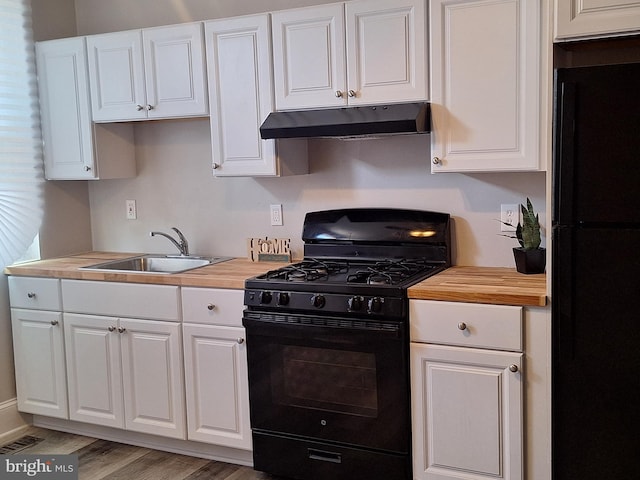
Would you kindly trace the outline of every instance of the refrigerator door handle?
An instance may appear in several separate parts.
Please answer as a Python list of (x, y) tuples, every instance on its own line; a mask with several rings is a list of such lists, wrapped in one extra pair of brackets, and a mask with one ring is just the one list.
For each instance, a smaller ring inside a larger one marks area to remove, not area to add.
[(573, 253), (575, 248), (573, 240), (574, 230), (570, 227), (555, 226), (553, 230), (553, 259), (554, 265), (552, 279), (552, 321), (554, 358), (561, 360), (574, 360), (574, 345), (575, 323), (573, 303), (574, 293), (574, 277)]
[(562, 81), (559, 77), (556, 81), (556, 95), (560, 98), (556, 99), (557, 108), (556, 112), (554, 148), (554, 188), (553, 217), (554, 223), (563, 225), (572, 224), (574, 219), (573, 211), (575, 154), (575, 131), (577, 96), (577, 84), (570, 82)]

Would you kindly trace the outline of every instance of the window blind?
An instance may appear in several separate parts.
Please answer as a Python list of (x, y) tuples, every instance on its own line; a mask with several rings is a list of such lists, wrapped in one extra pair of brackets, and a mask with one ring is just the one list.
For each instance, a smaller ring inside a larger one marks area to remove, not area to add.
[(34, 55), (34, 47), (31, 26), (31, 10), (29, 0), (0, 0), (0, 269), (22, 256), (36, 237), (41, 223), (43, 210), (43, 191), (42, 148)]

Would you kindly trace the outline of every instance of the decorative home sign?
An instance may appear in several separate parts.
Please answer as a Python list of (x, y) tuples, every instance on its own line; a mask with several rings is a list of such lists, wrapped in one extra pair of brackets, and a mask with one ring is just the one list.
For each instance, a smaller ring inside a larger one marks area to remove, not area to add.
[(290, 239), (278, 238), (272, 239), (264, 238), (247, 238), (247, 251), (249, 260), (253, 262), (260, 261), (291, 262)]

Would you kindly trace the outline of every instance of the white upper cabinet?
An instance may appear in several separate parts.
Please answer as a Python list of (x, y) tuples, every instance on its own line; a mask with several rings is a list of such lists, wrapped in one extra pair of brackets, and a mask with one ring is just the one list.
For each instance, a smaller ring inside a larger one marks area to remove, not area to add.
[(579, 38), (613, 36), (640, 32), (640, 1), (636, 0), (555, 0), (555, 40), (569, 40)]
[[(215, 176), (275, 176), (290, 173), (308, 173), (306, 140), (287, 140), (283, 142), (271, 140), (262, 140), (259, 133), (259, 127), (273, 108), (273, 88), (271, 70), (269, 15), (263, 14), (205, 22), (205, 35), (209, 84), (213, 170)], [(288, 157), (296, 161), (290, 169), (286, 161)]]
[(136, 176), (133, 135), (131, 127), (126, 125), (100, 126), (92, 125), (86, 49), (84, 36), (36, 43), (36, 50), (39, 96), (43, 138), (45, 175), (47, 179), (69, 179), (74, 180), (108, 178), (119, 178)]
[(430, 29), (432, 36), (431, 52), (432, 172), (531, 171), (540, 170), (539, 147), (540, 89), (540, 1), (533, 0), (431, 0), (430, 5)]
[(276, 12), (272, 14), (274, 71), (277, 110), (427, 100), (427, 54), (426, 9), (424, 0), (356, 0), (345, 4), (341, 3)]
[(140, 30), (94, 35), (87, 38), (93, 121), (100, 122), (153, 119), (207, 115), (208, 109), (202, 28), (201, 22)]

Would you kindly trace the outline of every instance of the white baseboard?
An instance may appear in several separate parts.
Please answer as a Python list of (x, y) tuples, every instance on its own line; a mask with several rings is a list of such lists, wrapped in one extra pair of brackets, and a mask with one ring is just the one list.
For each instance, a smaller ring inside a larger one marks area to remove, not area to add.
[(33, 422), (32, 415), (19, 412), (17, 408), (17, 400), (16, 398), (0, 403), (0, 444), (6, 444), (21, 436), (22, 434)]

